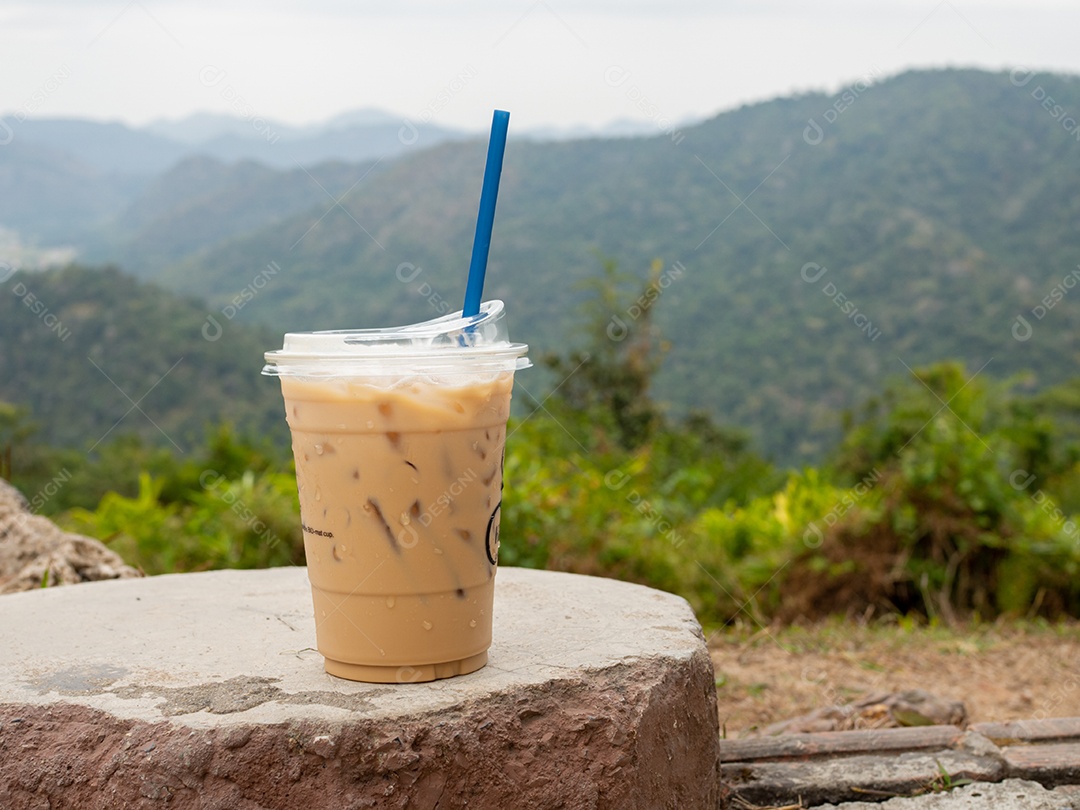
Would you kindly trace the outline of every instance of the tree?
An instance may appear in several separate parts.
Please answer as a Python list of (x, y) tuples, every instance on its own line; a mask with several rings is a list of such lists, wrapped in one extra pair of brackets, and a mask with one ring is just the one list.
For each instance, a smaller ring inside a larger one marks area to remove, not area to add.
[(582, 305), (586, 346), (563, 354), (548, 352), (541, 357), (541, 363), (553, 372), (558, 382), (553, 397), (563, 415), (576, 414), (575, 422), (591, 425), (602, 434), (613, 437), (620, 448), (632, 451), (649, 441), (665, 424), (663, 410), (651, 397), (650, 388), (654, 375), (660, 368), (666, 347), (653, 320), (654, 305), (658, 298), (658, 284), (664, 263), (654, 260), (644, 281), (620, 272), (614, 259), (601, 259), (602, 274), (581, 285), (590, 294)]
[(27, 408), (0, 401), (0, 478), (11, 480), (15, 472), (15, 449), (22, 449), (27, 439), (37, 431), (38, 425), (29, 420), (29, 412)]

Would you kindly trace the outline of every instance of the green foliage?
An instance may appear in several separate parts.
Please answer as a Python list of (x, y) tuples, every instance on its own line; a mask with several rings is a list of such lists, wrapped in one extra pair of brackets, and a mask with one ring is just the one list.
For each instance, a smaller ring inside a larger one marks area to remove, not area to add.
[[(518, 425), (508, 445), (505, 469), (508, 490), (504, 498), (502, 564), (538, 566), (637, 581), (687, 596), (702, 616), (715, 621), (740, 607), (718, 588), (713, 576), (729, 577), (727, 547), (706, 532), (711, 520), (723, 515), (732, 534), (728, 547), (737, 548), (739, 531), (760, 541), (756, 526), (762, 509), (771, 510), (771, 497), (752, 497), (770, 488), (776, 477), (764, 462), (749, 456), (704, 456), (695, 463), (677, 468), (663, 443), (646, 445), (634, 451), (614, 451), (604, 457), (572, 449), (562, 426), (549, 417), (535, 416)], [(747, 572), (752, 579), (732, 587), (735, 593), (749, 592), (756, 572)], [(769, 553), (780, 554), (779, 540), (769, 547)], [(541, 448), (559, 447), (558, 453), (537, 452)], [(745, 516), (743, 508), (755, 510)]]
[[(689, 595), (705, 615), (716, 616), (720, 603), (737, 611), (738, 606), (716, 597), (713, 577), (705, 564), (717, 559), (718, 546), (701, 545), (694, 525), (703, 509), (737, 508), (777, 485), (781, 479), (766, 463), (749, 453), (743, 436), (717, 427), (703, 413), (672, 421), (651, 397), (650, 387), (665, 348), (652, 317), (651, 297), (664, 264), (654, 261), (644, 279), (619, 273), (613, 261), (606, 259), (582, 306), (586, 346), (544, 358), (547, 367), (557, 373), (552, 392), (532, 414), (513, 427), (508, 442), (505, 469), (508, 491), (504, 500), (502, 562), (620, 577)], [(650, 300), (650, 306), (632, 310), (633, 301)]]
[(218, 568), (252, 568), (303, 563), (303, 550), (294, 472), (272, 472), (270, 461), (256, 448), (236, 440), (227, 426), (216, 431), (201, 461), (174, 463), (157, 477), (143, 471), (138, 477), (137, 493), (130, 496), (108, 491), (93, 510), (77, 507), (60, 517), (65, 528), (103, 539), (129, 562), (152, 574)]
[[(29, 421), (27, 408), (0, 401), (0, 478), (12, 479), (15, 466), (16, 451), (22, 456), (27, 439), (36, 432), (37, 426)], [(19, 460), (21, 468), (22, 459), (20, 456)]]
[[(1047, 489), (1014, 463), (1031, 446), (1009, 414), (1017, 411), (1001, 386), (971, 382), (960, 392), (967, 375), (957, 366), (919, 371), (921, 379), (946, 384), (939, 392), (956, 412), (935, 413), (940, 406), (918, 380), (898, 385), (885, 394), (898, 406), (854, 427), (840, 457), (870, 463), (869, 472), (810, 470), (781, 477), (728, 434), (701, 423), (666, 423), (633, 450), (587, 432), (601, 417), (593, 410), (570, 422), (557, 402), (511, 424), (506, 460), (501, 563), (558, 569), (634, 580), (686, 596), (704, 623), (789, 621), (870, 607), (942, 617), (1080, 613), (1080, 531)], [(93, 509), (73, 508), (60, 519), (64, 526), (102, 539), (150, 573), (300, 563), (303, 559), (294, 476), (290, 468), (222, 428), (196, 459), (160, 465), (158, 474), (142, 473), (132, 494), (107, 493)], [(892, 456), (879, 452), (896, 434), (906, 438)], [(921, 399), (926, 425), (913, 423)], [(586, 438), (597, 449), (588, 449), (575, 435)]]
[(830, 529), (820, 549), (800, 555), (794, 568), (809, 562), (834, 564), (843, 559), (855, 562), (845, 581), (812, 586), (808, 577), (792, 579), (803, 605), (811, 603), (827, 610), (867, 606), (948, 618), (973, 614), (985, 617), (1032, 612), (1076, 615), (1080, 608), (1080, 588), (1074, 579), (1080, 564), (1080, 531), (1042, 485), (1051, 474), (1059, 484), (1064, 480), (1061, 464), (1043, 449), (1059, 444), (1055, 425), (1039, 416), (1040, 402), (1011, 395), (1012, 383), (995, 383), (952, 362), (916, 371), (913, 377), (887, 389), (881, 401), (869, 404), (860, 423), (852, 426), (840, 450), (837, 467), (851, 476), (876, 472), (880, 495)]
[[(706, 413), (672, 416), (652, 397), (666, 347), (653, 316), (664, 305), (631, 308), (656, 286), (659, 263), (640, 276), (624, 275), (608, 260), (583, 300), (584, 345), (544, 359), (554, 377), (550, 393), (510, 426), (506, 453), (501, 562), (625, 578), (684, 595), (706, 624), (800, 620), (843, 612), (887, 611), (949, 620), (967, 616), (1080, 615), (1080, 529), (1067, 504), (1080, 493), (1080, 383), (1069, 383), (1034, 395), (1016, 392), (1023, 379), (998, 381), (955, 362), (921, 368), (887, 387), (847, 420), (847, 433), (828, 467), (781, 474), (750, 452), (745, 434), (716, 426)], [(209, 432), (198, 455), (176, 456), (133, 435), (119, 435), (99, 444), (90, 457), (35, 444), (34, 423), (24, 409), (0, 406), (0, 439), (6, 461), (39, 512), (72, 506), (59, 518), (64, 526), (102, 539), (150, 573), (301, 563), (303, 556), (294, 473), (271, 439), (253, 443), (225, 424)], [(612, 317), (631, 312), (614, 331)]]
[[(775, 473), (745, 453), (739, 442), (707, 421), (672, 423), (653, 410), (654, 430), (634, 437), (619, 429), (620, 382), (635, 394), (642, 412), (653, 409), (640, 376), (586, 370), (596, 357), (615, 367), (639, 362), (629, 354), (596, 344), (602, 334), (593, 328), (590, 346), (569, 356), (587, 359), (578, 379), (604, 380), (605, 391), (589, 395), (594, 382), (558, 386), (543, 410), (517, 427), (507, 455), (507, 477), (513, 484), (505, 514), (504, 553), (511, 561), (636, 580), (684, 595), (705, 622), (795, 620), (851, 611), (913, 612), (951, 620), (964, 616), (1080, 614), (1080, 528), (1039, 483), (1045, 478), (1056, 487), (1076, 480), (1075, 443), (1069, 445), (1071, 422), (1056, 423), (1047, 412), (1071, 402), (1072, 385), (1033, 397), (1012, 394), (1017, 381), (997, 382), (952, 362), (928, 367), (891, 386), (848, 421), (848, 432), (830, 469), (789, 474), (777, 491)], [(635, 340), (637, 357), (655, 356), (658, 337), (645, 319)], [(616, 277), (609, 266), (604, 273), (610, 284)], [(598, 295), (610, 307), (619, 300)]]

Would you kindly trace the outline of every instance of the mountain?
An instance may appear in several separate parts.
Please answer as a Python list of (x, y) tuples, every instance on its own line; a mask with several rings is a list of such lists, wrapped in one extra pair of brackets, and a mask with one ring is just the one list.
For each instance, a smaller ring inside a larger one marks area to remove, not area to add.
[(140, 178), (108, 172), (84, 162), (70, 153), (45, 144), (34, 144), (17, 135), (10, 144), (0, 147), (0, 227), (17, 232), (27, 242), (50, 246), (73, 246), (81, 248), (96, 241), (118, 211), (130, 203), (144, 183)]
[(402, 117), (391, 112), (377, 108), (359, 108), (340, 113), (323, 122), (318, 128), (325, 131), (360, 126), (380, 125), (401, 122)]
[(264, 137), (258, 130), (263, 127), (290, 140), (312, 137), (331, 131), (350, 128), (391, 124), (400, 125), (403, 117), (379, 108), (359, 108), (340, 113), (322, 122), (303, 126), (290, 125), (274, 119), (249, 119), (229, 114), (198, 112), (176, 119), (159, 119), (148, 124), (142, 129), (163, 137), (186, 144), (195, 145), (209, 142), (223, 136), (235, 136), (241, 138), (256, 140)]
[(0, 400), (28, 406), (45, 442), (89, 450), (109, 437), (131, 433), (183, 453), (202, 443), (207, 426), (226, 420), (248, 435), (270, 437), (285, 447), (288, 440), (276, 381), (260, 376), (263, 352), (281, 342), (276, 330), (236, 323), (194, 301), (137, 281), (114, 269), (90, 270), (73, 267), (38, 273), (1, 274), (0, 283)]
[[(834, 95), (810, 94), (747, 106), (694, 126), (649, 138), (540, 143), (511, 139), (507, 152), (485, 293), (508, 300), (513, 335), (538, 351), (565, 348), (579, 333), (580, 282), (596, 274), (600, 254), (641, 278), (654, 257), (664, 262), (663, 286), (611, 315), (614, 334), (649, 305), (671, 346), (655, 392), (675, 409), (706, 408), (721, 422), (749, 427), (772, 457), (792, 463), (817, 457), (838, 434), (839, 413), (879, 391), (884, 379), (921, 364), (955, 356), (995, 377), (1032, 369), (1032, 384), (1052, 383), (1073, 375), (1080, 297), (1071, 293), (1080, 252), (1080, 200), (1074, 192), (1080, 157), (1074, 122), (1080, 114), (1080, 84), (1075, 77), (1040, 74), (1021, 85), (1015, 74), (951, 70), (910, 72), (870, 86), (861, 83)], [(233, 237), (164, 270), (160, 282), (187, 294), (207, 295), (221, 308), (272, 261), (282, 270), (238, 317), (288, 328), (331, 328), (416, 321), (459, 304), (474, 227), (485, 145), (481, 140), (444, 144), (404, 157), (360, 181), (338, 205), (320, 205), (259, 231)], [(520, 376), (526, 391), (538, 393), (545, 385), (537, 372)], [(1013, 337), (1019, 315), (1034, 329), (1030, 341)]]
[(208, 156), (224, 161), (251, 160), (282, 169), (295, 169), (298, 165), (308, 167), (329, 161), (366, 161), (391, 158), (446, 141), (463, 139), (470, 136), (461, 132), (432, 125), (415, 125), (400, 119), (392, 122), (354, 125), (322, 131), (311, 135), (290, 135), (269, 127), (258, 130), (254, 139), (248, 135), (225, 134), (191, 146), (192, 153)]
[[(143, 129), (159, 136), (190, 146), (195, 146), (228, 135), (245, 138), (254, 139), (261, 137), (251, 122), (239, 117), (216, 113), (199, 112), (177, 119), (160, 119), (147, 124)], [(303, 133), (301, 128), (292, 127), (277, 121), (267, 121), (266, 125), (272, 128), (275, 132), (288, 136), (297, 137)]]
[[(746, 427), (773, 459), (792, 464), (819, 459), (838, 435), (842, 412), (879, 393), (887, 378), (944, 358), (961, 358), (972, 371), (998, 378), (1024, 373), (1024, 385), (1036, 387), (1072, 378), (1079, 349), (1080, 201), (1073, 189), (1080, 165), (1080, 79), (1068, 76), (949, 70), (911, 72), (880, 82), (752, 105), (651, 137), (538, 143), (510, 132), (485, 296), (507, 300), (512, 336), (540, 352), (565, 349), (582, 340), (582, 283), (596, 277), (605, 256), (644, 285), (654, 258), (662, 267), (653, 287), (611, 311), (608, 333), (615, 341), (649, 307), (670, 348), (653, 392), (676, 412), (704, 408), (723, 424)], [(393, 160), (289, 169), (202, 159), (181, 164), (173, 174), (112, 191), (115, 211), (101, 259), (121, 257), (125, 266), (180, 294), (209, 299), (202, 311), (240, 331), (245, 323), (273, 325), (265, 340), (274, 346), (282, 331), (415, 322), (459, 307), (473, 234), (486, 144), (476, 138), (427, 146), (422, 140)], [(103, 214), (91, 196), (109, 176), (77, 160), (37, 159), (34, 171), (58, 206), (71, 205), (86, 229)], [(520, 374), (521, 394), (540, 396), (557, 382), (536, 369)], [(119, 280), (114, 292), (94, 289), (101, 319), (131, 291)], [(39, 398), (53, 372), (34, 377), (23, 370), (17, 395)], [(3, 295), (0, 327), (31, 310), (15, 296)], [(6, 172), (26, 170), (0, 150), (0, 189)], [(70, 180), (80, 192), (65, 200), (61, 186)], [(39, 216), (59, 216), (37, 200)]]
[(116, 263), (142, 277), (153, 276), (172, 263), (204, 252), (212, 245), (268, 226), (321, 205), (326, 206), (378, 168), (374, 163), (322, 163), (309, 169), (295, 167), (290, 171), (279, 171), (251, 161), (228, 163), (205, 157), (186, 158), (148, 184), (110, 226), (111, 239), (84, 253), (88, 259)]
[(13, 125), (13, 142), (50, 148), (54, 152), (75, 160), (95, 171), (131, 175), (148, 175), (164, 171), (184, 154), (184, 147), (173, 140), (133, 128), (118, 122), (99, 122), (76, 119), (39, 119), (29, 118)]
[[(384, 110), (365, 108), (344, 112), (321, 123), (297, 127), (270, 120), (200, 112), (177, 120), (159, 120), (138, 129), (121, 123), (65, 119), (0, 119), (0, 140), (11, 140), (0, 153), (0, 229), (14, 231), (22, 243), (39, 248), (40, 255), (66, 255), (74, 249), (83, 261), (120, 261), (140, 276), (157, 273), (162, 260), (180, 260), (176, 245), (144, 250), (137, 243), (155, 238), (154, 233), (142, 233), (142, 206), (159, 204), (162, 187), (176, 183), (186, 189), (196, 176), (212, 185), (204, 191), (242, 198), (253, 167), (233, 171), (233, 164), (255, 163), (284, 172), (281, 182), (272, 183), (278, 204), (276, 217), (260, 217), (238, 210), (236, 221), (226, 221), (229, 213), (214, 210), (216, 228), (196, 237), (198, 252), (215, 240), (279, 220), (310, 203), (311, 181), (298, 171), (307, 168), (328, 190), (337, 185), (333, 176), (352, 177), (356, 173), (340, 166), (318, 169), (323, 164), (357, 163), (366, 171), (374, 161), (382, 163), (443, 143), (481, 137), (461, 131), (412, 121)], [(519, 136), (539, 141), (597, 137), (623, 137), (655, 132), (653, 123), (621, 120), (595, 130), (580, 127), (567, 130), (536, 129)], [(224, 165), (214, 169), (202, 158)], [(181, 231), (196, 223), (180, 222)], [(184, 205), (197, 202), (182, 195)], [(224, 190), (231, 181), (238, 188)]]
[(13, 142), (35, 147), (46, 147), (64, 160), (75, 161), (93, 171), (145, 178), (170, 170), (179, 160), (199, 155), (229, 162), (249, 160), (284, 169), (335, 161), (358, 162), (389, 158), (445, 141), (472, 137), (467, 133), (430, 124), (420, 124), (377, 110), (354, 110), (312, 127), (293, 127), (269, 120), (200, 113), (172, 122), (160, 120), (140, 129), (117, 122), (99, 122), (76, 119), (27, 119), (11, 125)]
[[(85, 261), (129, 260), (140, 275), (161, 270), (156, 264), (144, 270), (137, 262), (179, 258), (173, 244), (142, 250), (137, 243), (155, 236), (143, 232), (146, 204), (159, 211), (165, 185), (179, 185), (179, 205), (196, 203), (186, 191), (200, 178), (211, 186), (200, 191), (203, 197), (212, 193), (238, 198), (257, 191), (275, 195), (260, 202), (261, 208), (275, 206), (275, 217), (236, 211), (236, 221), (219, 221), (208, 233), (192, 232), (200, 250), (208, 246), (208, 240), (269, 224), (326, 196), (313, 181), (313, 177), (329, 191), (343, 192), (353, 180), (341, 187), (337, 178), (355, 178), (369, 170), (372, 162), (385, 162), (445, 141), (466, 138), (464, 133), (431, 125), (416, 125), (376, 110), (356, 110), (314, 127), (290, 128), (273, 122), (249, 121), (236, 117), (200, 114), (175, 122), (157, 122), (142, 130), (114, 122), (105, 123), (73, 119), (0, 120), (0, 208), (0, 230), (14, 231), (22, 242), (42, 248), (74, 248)], [(276, 181), (252, 165), (252, 161), (284, 173)], [(180, 230), (199, 224), (185, 219), (181, 211)], [(225, 215), (211, 206), (207, 212), (216, 217)], [(230, 165), (213, 167), (201, 158)], [(351, 168), (336, 165), (345, 162), (362, 165)]]

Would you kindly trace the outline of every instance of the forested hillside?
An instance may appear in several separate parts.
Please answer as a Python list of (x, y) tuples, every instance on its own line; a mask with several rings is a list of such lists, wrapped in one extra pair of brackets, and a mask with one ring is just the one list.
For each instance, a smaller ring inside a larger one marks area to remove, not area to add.
[[(643, 278), (653, 258), (670, 270), (657, 320), (672, 345), (659, 380), (660, 396), (677, 410), (705, 407), (721, 422), (746, 426), (773, 457), (788, 462), (816, 457), (838, 434), (840, 412), (877, 391), (888, 376), (906, 373), (906, 367), (954, 357), (999, 376), (1030, 369), (1033, 385), (1058, 381), (1072, 374), (1078, 304), (1066, 295), (1076, 280), (1080, 202), (1072, 188), (1080, 166), (1080, 145), (1063, 118), (1069, 109), (1080, 115), (1080, 85), (1073, 77), (954, 70), (915, 72), (833, 96), (815, 94), (745, 107), (680, 132), (648, 138), (537, 144), (510, 141), (491, 255), (488, 294), (509, 301), (514, 336), (540, 349), (561, 348), (574, 338), (579, 282), (595, 272), (598, 254)], [(161, 283), (227, 305), (269, 261), (283, 270), (239, 317), (289, 328), (329, 328), (418, 320), (459, 301), (469, 253), (484, 144), (446, 144), (399, 161), (363, 179), (336, 206), (333, 201), (165, 268)], [(1018, 314), (1036, 327), (1030, 341), (1013, 338)], [(1060, 306), (1031, 311), (1055, 294)]]
[(182, 456), (204, 441), (207, 426), (230, 421), (247, 435), (270, 437), (280, 446), (287, 446), (287, 432), (276, 382), (260, 376), (262, 353), (282, 338), (273, 330), (232, 322), (219, 313), (215, 319), (203, 304), (134, 280), (114, 269), (71, 268), (41, 273), (17, 273), (0, 287), (0, 401), (23, 407), (38, 429), (34, 441), (87, 450), (118, 436), (133, 434)]

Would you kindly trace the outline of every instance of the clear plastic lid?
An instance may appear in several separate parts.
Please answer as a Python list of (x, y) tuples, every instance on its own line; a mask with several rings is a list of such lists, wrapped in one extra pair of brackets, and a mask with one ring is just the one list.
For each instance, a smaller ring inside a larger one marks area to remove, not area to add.
[(501, 299), (482, 303), (479, 314), (466, 318), (460, 311), (417, 324), (389, 328), (286, 333), (282, 349), (265, 353), (266, 364), (261, 373), (272, 376), (399, 376), (491, 373), (519, 370), (532, 366), (526, 355), (527, 345), (510, 343), (505, 318), (505, 308)]

